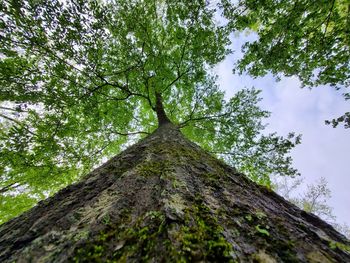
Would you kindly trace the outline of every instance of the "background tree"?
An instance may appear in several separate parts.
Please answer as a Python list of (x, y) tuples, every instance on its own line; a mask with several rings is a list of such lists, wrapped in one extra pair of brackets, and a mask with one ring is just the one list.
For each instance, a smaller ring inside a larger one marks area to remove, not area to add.
[(268, 186), (270, 173), (289, 175), (298, 173), (292, 166), (288, 151), (301, 140), (292, 133), (285, 138), (273, 134), (263, 135), (263, 119), (269, 115), (257, 106), (259, 92), (255, 90), (243, 90), (227, 102), (215, 83), (216, 78), (211, 69), (228, 54), (229, 29), (214, 22), (215, 6), (202, 1), (147, 1), (125, 1), (2, 1), (0, 5), (1, 51), (0, 72), (1, 129), (0, 138), (1, 200), (3, 221), (76, 180), (92, 168), (152, 131), (157, 127), (157, 116), (156, 99), (160, 96), (170, 119), (179, 126), (187, 137), (234, 165), (253, 179)]
[[(299, 189), (303, 182), (304, 178), (296, 177), (293, 178), (289, 177), (276, 177), (272, 179), (273, 183), (273, 188), (282, 196), (302, 209), (307, 212), (313, 213), (334, 226), (338, 231), (342, 233), (348, 238), (350, 238), (349, 226), (345, 223), (341, 224), (337, 223), (336, 217), (333, 213), (333, 208), (327, 203), (331, 197), (331, 191), (328, 186), (328, 183), (326, 179), (322, 177), (317, 181), (313, 184), (307, 185), (306, 191), (300, 193), (301, 190)], [(299, 193), (298, 196), (296, 192), (299, 192)]]
[(327, 204), (327, 200), (331, 197), (331, 192), (328, 187), (326, 179), (322, 177), (316, 184), (312, 185), (308, 185), (306, 191), (300, 199), (295, 200), (298, 206), (302, 207), (305, 211), (310, 212), (328, 221), (332, 220), (332, 221), (336, 218), (332, 213), (332, 208)]

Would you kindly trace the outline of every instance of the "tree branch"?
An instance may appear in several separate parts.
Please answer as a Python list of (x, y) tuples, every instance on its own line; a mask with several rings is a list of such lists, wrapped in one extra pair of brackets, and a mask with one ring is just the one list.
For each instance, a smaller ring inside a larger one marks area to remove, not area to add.
[(151, 133), (143, 131), (132, 132), (126, 133), (114, 131), (112, 131), (112, 133), (123, 136), (130, 136), (134, 135), (141, 134), (149, 135)]
[(177, 77), (172, 81), (164, 88), (162, 92), (164, 92), (174, 84), (182, 77), (188, 73), (189, 73), (190, 69), (189, 67), (188, 69), (180, 74), (178, 73)]
[(17, 120), (7, 116), (0, 113), (0, 117), (1, 117), (8, 120), (13, 122), (22, 127), (29, 133), (35, 136), (36, 136), (38, 135), (33, 132), (29, 130), (29, 128), (24, 126), (22, 122), (21, 124), (21, 122)]
[(15, 183), (11, 183), (0, 189), (0, 194), (2, 194), (8, 191), (13, 190), (19, 187), (20, 185), (19, 183), (13, 182)]
[(332, 5), (331, 7), (328, 15), (326, 19), (325, 31), (324, 32), (323, 39), (325, 38), (327, 31), (327, 30), (329, 23), (331, 15), (332, 14), (335, 3), (335, 0), (332, 1)]
[(11, 111), (20, 113), (21, 112), (27, 112), (29, 111), (25, 111), (21, 109), (15, 109), (6, 107), (0, 106), (0, 109)]
[(211, 120), (220, 119), (218, 118), (224, 117), (230, 114), (228, 113), (224, 113), (222, 114), (209, 116), (205, 116), (197, 117), (195, 118), (191, 117), (185, 121), (179, 124), (178, 127), (181, 128), (185, 127), (189, 122), (194, 121)]

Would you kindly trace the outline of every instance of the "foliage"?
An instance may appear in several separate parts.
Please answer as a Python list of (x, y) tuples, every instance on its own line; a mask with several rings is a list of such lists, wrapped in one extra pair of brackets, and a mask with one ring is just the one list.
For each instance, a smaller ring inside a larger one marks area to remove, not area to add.
[[(298, 174), (296, 170), (291, 167), (291, 158), (286, 156), (290, 149), (300, 143), (301, 137), (291, 133), (285, 138), (278, 136), (275, 133), (267, 135), (261, 134), (264, 128), (263, 121), (265, 118), (269, 117), (269, 113), (261, 110), (258, 106), (260, 91), (253, 89), (245, 89), (236, 93), (227, 103), (221, 98), (220, 107), (215, 106), (216, 101), (213, 100), (207, 101), (215, 86), (211, 85), (203, 95), (197, 96), (193, 108), (197, 108), (197, 112), (190, 111), (190, 115), (186, 117), (187, 121), (181, 123), (182, 126), (186, 125), (183, 129), (184, 134), (210, 152), (215, 154), (249, 176), (253, 180), (261, 184), (270, 186), (270, 176), (273, 174), (287, 175), (292, 176)], [(202, 89), (198, 89), (199, 95)]]
[[(246, 71), (253, 76), (261, 76), (270, 72), (278, 77), (283, 74), (287, 76), (297, 75), (302, 82), (303, 86), (313, 87), (328, 84), (338, 89), (343, 88), (348, 88), (350, 84), (350, 5), (348, 0), (294, 0), (290, 1), (272, 0), (243, 0), (235, 1), (223, 0), (222, 7), (231, 29), (240, 31), (249, 30), (258, 33), (258, 39), (251, 43), (247, 43), (243, 46), (244, 56), (238, 63), (236, 69), (240, 72)], [(342, 117), (333, 120), (333, 126), (344, 121), (345, 127), (349, 127), (349, 113), (345, 113)], [(344, 97), (349, 99), (350, 93), (345, 92)]]
[(156, 94), (161, 94), (165, 109), (171, 120), (180, 127), (188, 137), (237, 167), (259, 183), (270, 185), (269, 175), (273, 173), (291, 175), (298, 173), (292, 166), (288, 153), (301, 139), (293, 134), (285, 138), (272, 134), (263, 134), (263, 119), (269, 115), (257, 106), (259, 92), (255, 90), (242, 90), (227, 102), (215, 83), (216, 77), (211, 73), (214, 66), (228, 55), (229, 31), (227, 27), (218, 25), (215, 21), (215, 6), (204, 1), (181, 0), (107, 1), (43, 1), (23, 0), (19, 1), (0, 1), (0, 26), (1, 30), (0, 61), (0, 156), (1, 182), (2, 206), (10, 207), (23, 197), (31, 201), (21, 208), (1, 209), (0, 217), (12, 217), (42, 198), (75, 181), (90, 169), (119, 152), (135, 140), (148, 134), (157, 127), (156, 110)]
[(334, 129), (335, 128), (341, 123), (343, 122), (345, 128), (350, 128), (350, 112), (346, 112), (345, 114), (335, 119), (331, 120), (332, 121), (327, 120), (324, 122), (328, 125), (332, 125)]

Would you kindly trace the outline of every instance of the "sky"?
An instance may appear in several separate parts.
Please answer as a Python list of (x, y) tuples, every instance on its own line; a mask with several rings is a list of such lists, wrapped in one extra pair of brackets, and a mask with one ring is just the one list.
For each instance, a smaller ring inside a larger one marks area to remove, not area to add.
[(350, 178), (348, 165), (350, 153), (350, 129), (345, 129), (341, 124), (336, 128), (325, 124), (325, 120), (330, 120), (338, 117), (349, 110), (349, 102), (345, 101), (340, 92), (330, 87), (324, 86), (311, 89), (306, 88), (302, 89), (298, 77), (283, 77), (278, 83), (272, 75), (254, 79), (247, 75), (233, 75), (232, 70), (235, 61), (242, 56), (240, 47), (245, 41), (255, 39), (253, 35), (242, 34), (238, 36), (232, 36), (232, 45), (231, 49), (235, 51), (233, 55), (229, 56), (214, 69), (219, 77), (218, 81), (221, 89), (225, 90), (227, 97), (231, 97), (236, 91), (245, 87), (253, 87), (262, 90), (261, 96), (263, 99), (260, 104), (263, 109), (271, 112), (271, 116), (267, 121), (268, 125), (266, 132), (276, 132), (280, 135), (286, 135), (293, 131), (297, 134), (302, 134), (302, 143), (294, 148), (291, 154), (294, 165), (305, 179), (299, 190), (295, 195), (297, 196), (307, 188), (307, 184), (313, 184), (322, 177), (327, 180), (332, 196), (328, 203), (332, 208), (337, 222), (350, 224)]

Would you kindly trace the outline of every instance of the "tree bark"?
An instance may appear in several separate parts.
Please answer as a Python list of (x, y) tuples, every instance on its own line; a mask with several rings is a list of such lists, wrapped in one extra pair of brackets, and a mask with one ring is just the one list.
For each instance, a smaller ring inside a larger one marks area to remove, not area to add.
[(166, 114), (164, 109), (162, 96), (161, 93), (157, 92), (155, 93), (156, 97), (156, 104), (155, 109), (157, 116), (158, 122), (158, 126), (163, 126), (161, 125), (166, 124), (171, 123), (171, 122)]
[(231, 167), (214, 158), (193, 143), (187, 140), (173, 124), (168, 122), (162, 124), (154, 133), (129, 148), (89, 174), (79, 182), (60, 191), (55, 195), (40, 203), (34, 208), (0, 227), (0, 262), (257, 262), (350, 262), (349, 248), (350, 243), (331, 226), (317, 217), (301, 210), (273, 192), (254, 183)]

